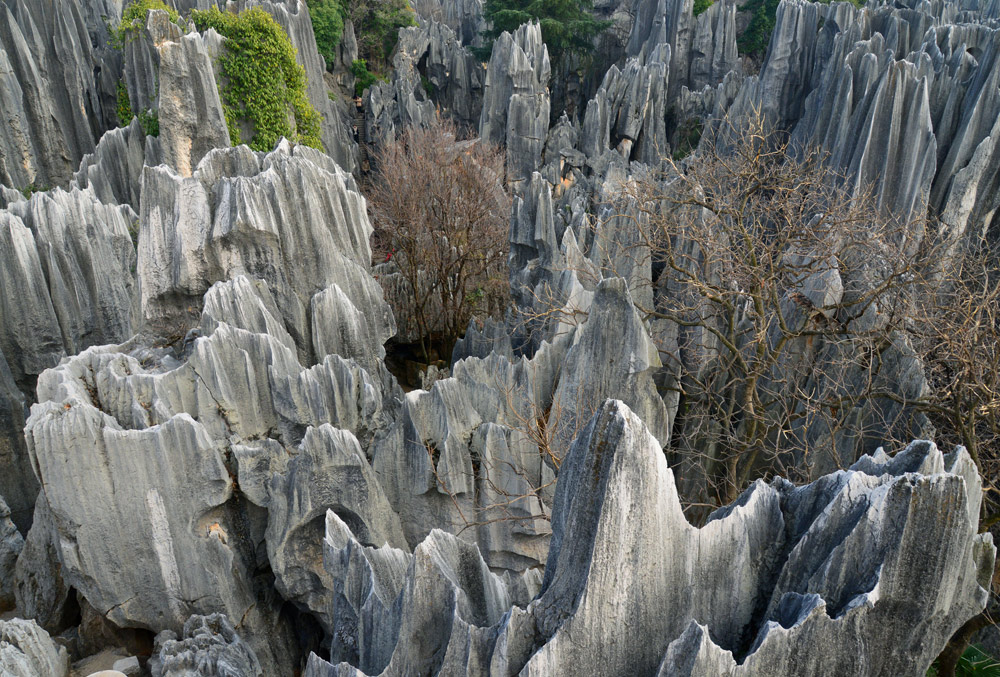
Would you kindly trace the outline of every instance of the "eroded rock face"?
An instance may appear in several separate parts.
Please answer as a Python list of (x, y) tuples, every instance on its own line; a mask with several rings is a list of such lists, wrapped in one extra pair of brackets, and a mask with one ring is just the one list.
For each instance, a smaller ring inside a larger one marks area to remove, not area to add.
[[(162, 335), (182, 334), (197, 324), (202, 297), (212, 284), (244, 274), (266, 280), (287, 329), (292, 335), (304, 364), (319, 361), (323, 357), (314, 351), (310, 317), (314, 297), (336, 286), (335, 303), (342, 313), (350, 313), (351, 307), (365, 309), (359, 331), (371, 338), (372, 351), (395, 332), (395, 324), (380, 288), (368, 272), (371, 258), (369, 239), (372, 229), (354, 179), (328, 157), (313, 149), (284, 142), (271, 153), (253, 153), (245, 146), (229, 150), (214, 150), (204, 158), (190, 179), (162, 167), (144, 169), (140, 248), (139, 278), (145, 327)], [(341, 339), (331, 335), (327, 347), (337, 347)], [(314, 303), (326, 303), (327, 296), (322, 296)]]
[(6, 621), (0, 620), (0, 670), (11, 677), (66, 677), (69, 673), (69, 657), (65, 648), (57, 646), (45, 631), (33, 621), (14, 618)]
[(551, 73), (548, 51), (542, 40), (540, 24), (524, 24), (512, 35), (505, 32), (496, 40), (487, 68), (479, 130), (480, 137), (495, 145), (505, 145), (507, 149), (508, 182), (518, 190), (539, 166), (549, 124), (550, 100), (548, 86)]
[[(93, 151), (97, 139), (117, 122), (113, 115), (115, 88), (120, 67), (108, 49), (92, 49), (91, 31), (103, 47), (108, 35), (96, 6), (87, 8), (69, 0), (40, 3), (27, 0), (13, 0), (0, 8), (0, 107), (5, 123), (0, 132), (0, 183), (21, 189), (32, 185), (39, 188), (66, 184), (84, 155)], [(105, 15), (113, 20), (120, 14), (120, 7), (105, 8)]]
[(195, 675), (207, 677), (260, 677), (264, 674), (255, 654), (241, 639), (226, 616), (218, 613), (207, 616), (193, 616), (186, 621), (180, 637), (167, 630), (156, 637), (156, 652), (150, 663), (153, 677), (191, 677)]
[[(327, 566), (345, 598), (349, 645), (359, 648), (357, 666), (362, 674), (410, 674), (415, 668), (433, 674), (592, 674), (596, 663), (604, 675), (921, 674), (963, 620), (984, 607), (995, 552), (990, 535), (975, 534), (982, 488), (964, 448), (944, 456), (931, 442), (915, 442), (892, 458), (881, 452), (802, 488), (780, 480), (754, 483), (737, 502), (716, 512), (700, 530), (687, 523), (660, 446), (638, 417), (620, 402), (608, 401), (593, 418), (562, 463), (552, 516), (553, 538), (540, 594), (525, 607), (518, 603), (500, 617), (491, 605), (504, 600), (486, 592), (478, 615), (465, 605), (469, 579), (448, 575), (448, 539), (435, 531), (417, 548), (410, 563), (402, 552), (362, 547), (334, 514), (327, 519)], [(312, 657), (309, 668), (314, 675), (355, 675), (354, 667), (326, 665)], [(430, 636), (413, 633), (412, 617), (445, 629)], [(420, 566), (421, 557), (434, 552), (434, 565)], [(440, 589), (425, 600), (419, 592), (434, 585)], [(441, 609), (442, 595), (457, 600)], [(580, 660), (580, 646), (587, 647), (588, 660)], [(377, 647), (394, 647), (377, 658)], [(497, 581), (483, 589), (504, 590)], [(435, 663), (417, 662), (433, 655)]]
[(17, 558), (23, 548), (24, 540), (11, 518), (11, 511), (0, 495), (0, 609), (7, 610), (12, 609), (15, 604), (14, 588), (15, 584), (15, 566)]

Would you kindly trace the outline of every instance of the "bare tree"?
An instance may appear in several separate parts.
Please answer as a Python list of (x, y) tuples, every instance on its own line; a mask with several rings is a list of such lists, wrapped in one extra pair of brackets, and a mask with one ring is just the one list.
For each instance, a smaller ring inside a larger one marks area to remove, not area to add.
[(691, 503), (715, 505), (731, 502), (752, 479), (774, 472), (804, 480), (848, 464), (860, 453), (880, 444), (890, 445), (928, 429), (926, 417), (909, 403), (928, 396), (919, 360), (905, 331), (912, 320), (916, 280), (934, 254), (926, 218), (903, 222), (878, 209), (871, 197), (851, 192), (846, 181), (818, 153), (793, 152), (782, 134), (770, 131), (759, 116), (726, 129), (726, 146), (716, 148), (708, 138), (681, 168), (668, 159), (664, 172), (650, 172), (625, 183), (612, 201), (612, 219), (632, 221), (639, 238), (628, 247), (628, 255), (604, 262), (606, 274), (619, 274), (629, 279), (635, 302), (649, 320), (665, 366), (672, 373), (663, 389), (675, 408), (670, 458), (678, 467), (682, 487)]
[(410, 127), (394, 140), (386, 142), (377, 155), (377, 176), (367, 194), (377, 238), (376, 257), (389, 264), (379, 269), (384, 285), (396, 284), (387, 295), (401, 321), (400, 333), (419, 342), (425, 361), (430, 363), (433, 351), (447, 358), (456, 339), (462, 334), (474, 316), (502, 316), (508, 304), (509, 290), (506, 281), (507, 238), (511, 199), (503, 184), (504, 157), (501, 151), (480, 140), (459, 141), (453, 124), (439, 120), (427, 128)]

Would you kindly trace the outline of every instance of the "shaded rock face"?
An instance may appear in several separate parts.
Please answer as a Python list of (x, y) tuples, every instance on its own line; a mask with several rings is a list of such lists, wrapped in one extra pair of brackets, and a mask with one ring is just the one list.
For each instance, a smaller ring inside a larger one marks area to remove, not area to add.
[[(454, 570), (459, 542), (433, 531), (410, 556), (394, 549), (363, 547), (334, 513), (327, 516), (326, 564), (340, 595), (336, 609), (346, 633), (340, 644), (350, 650), (333, 657), (352, 660), (336, 667), (312, 656), (307, 673), (315, 676), (373, 674), (591, 674), (598, 663), (603, 674), (680, 675), (919, 674), (965, 618), (983, 607), (995, 552), (990, 536), (975, 534), (982, 488), (965, 449), (944, 456), (931, 442), (916, 442), (892, 458), (882, 452), (799, 489), (782, 480), (755, 483), (735, 504), (717, 511), (701, 529), (688, 525), (660, 447), (639, 418), (620, 402), (605, 403), (579, 436), (561, 468), (552, 517), (553, 535), (541, 591), (526, 607), (518, 601), (529, 580), (499, 580), (486, 573), (481, 560)], [(579, 646), (586, 646), (590, 659), (580, 661)], [(505, 613), (497, 607), (508, 601), (515, 605)]]
[(9, 610), (15, 607), (14, 583), (15, 585), (15, 567), (17, 558), (23, 548), (24, 540), (11, 518), (11, 510), (0, 496), (0, 609)]
[[(0, 109), (5, 123), (0, 130), (0, 184), (21, 188), (29, 186), (46, 187), (66, 184), (84, 155), (93, 152), (97, 138), (116, 124), (113, 104), (120, 65), (105, 47), (108, 34), (96, 2), (90, 8), (69, 0), (47, 0), (43, 2), (13, 0), (0, 7)], [(104, 15), (114, 19), (121, 13), (111, 2)], [(100, 45), (96, 52), (91, 45)]]
[(440, 23), (450, 28), (461, 43), (466, 46), (479, 45), (482, 40), (480, 34), (484, 27), (483, 8), (485, 3), (481, 0), (418, 0), (411, 4), (417, 15), (424, 19)]
[(438, 114), (453, 121), (461, 130), (474, 129), (478, 124), (482, 104), (484, 75), (480, 63), (460, 42), (451, 28), (435, 20), (418, 18), (418, 26), (399, 29), (399, 39), (393, 61), (393, 71), (390, 83), (378, 82), (367, 90), (364, 99), (366, 140), (375, 145), (402, 132), (406, 126), (429, 126)]

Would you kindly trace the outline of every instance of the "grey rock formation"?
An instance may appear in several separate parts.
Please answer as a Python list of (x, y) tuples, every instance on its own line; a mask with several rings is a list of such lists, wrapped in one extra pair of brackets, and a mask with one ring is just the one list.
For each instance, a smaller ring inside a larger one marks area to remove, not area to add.
[(6, 505), (14, 524), (25, 534), (31, 523), (34, 502), (38, 489), (38, 485), (31, 467), (22, 432), (27, 415), (25, 400), (14, 379), (0, 350), (0, 466), (4, 471), (0, 476), (0, 496), (9, 501)]
[[(344, 632), (331, 655), (338, 667), (311, 657), (308, 674), (319, 676), (373, 674), (590, 675), (596, 668), (608, 675), (679, 675), (922, 674), (958, 625), (984, 607), (995, 551), (990, 536), (975, 534), (982, 487), (964, 448), (944, 456), (931, 442), (916, 442), (892, 458), (880, 451), (853, 466), (798, 489), (781, 479), (752, 485), (737, 502), (716, 512), (700, 530), (687, 523), (660, 446), (637, 417), (620, 402), (608, 401), (593, 417), (562, 464), (552, 517), (553, 540), (540, 593), (525, 607), (523, 594), (533, 589), (529, 577), (495, 579), (471, 550), (463, 567), (453, 568), (468, 547), (440, 532), (431, 532), (410, 557), (397, 549), (363, 547), (339, 517), (329, 513), (325, 545), (327, 566), (339, 593), (335, 614)], [(587, 646), (588, 658), (581, 661), (579, 646)]]
[(667, 88), (671, 56), (670, 45), (660, 44), (642, 62), (634, 57), (629, 59), (622, 70), (613, 65), (607, 73), (595, 97), (588, 103), (583, 123), (581, 149), (589, 158), (598, 158), (609, 150), (616, 150), (627, 160), (656, 164), (668, 149), (666, 129)]
[(508, 182), (517, 190), (521, 189), (533, 172), (539, 168), (549, 125), (550, 101), (548, 86), (551, 70), (548, 51), (542, 40), (540, 24), (533, 23), (523, 25), (512, 35), (505, 32), (495, 41), (486, 74), (482, 111), (479, 123), (479, 136), (492, 144), (506, 146)]
[(106, 32), (88, 9), (70, 0), (55, 0), (45, 3), (13, 0), (0, 7), (0, 87), (3, 92), (1, 108), (5, 125), (0, 131), (0, 183), (19, 188), (65, 185), (84, 155), (93, 151), (96, 139), (117, 122), (110, 115), (109, 99), (113, 99), (118, 66), (113, 58), (104, 63), (96, 62), (90, 32), (106, 37)]
[(52, 522), (52, 516), (44, 494), (39, 494), (34, 511), (33, 522), (15, 566), (15, 598), (18, 615), (36, 620), (43, 628), (53, 633), (62, 631), (71, 620), (69, 607), (70, 591), (62, 576), (59, 555), (58, 535)]
[(133, 119), (128, 127), (111, 130), (101, 137), (93, 154), (85, 155), (71, 185), (83, 189), (91, 188), (96, 198), (107, 205), (129, 205), (136, 213), (140, 208), (142, 170), (145, 165), (153, 166), (161, 164), (159, 138), (146, 136), (138, 119)]
[[(145, 326), (163, 335), (182, 335), (200, 322), (201, 299), (211, 284), (245, 274), (266, 280), (287, 329), (296, 343), (301, 361), (311, 365), (324, 357), (314, 351), (311, 321), (313, 298), (336, 285), (342, 294), (322, 297), (315, 303), (337, 306), (341, 317), (355, 317), (365, 322), (355, 330), (373, 341), (367, 346), (373, 356), (396, 328), (378, 285), (369, 275), (371, 229), (363, 200), (352, 177), (317, 150), (284, 142), (272, 154), (254, 153), (244, 147), (210, 152), (189, 179), (165, 167), (144, 169), (138, 273)], [(331, 348), (340, 346), (343, 338), (330, 335), (322, 345)], [(356, 339), (349, 347), (359, 350)]]
[(186, 621), (181, 636), (167, 630), (156, 636), (155, 656), (150, 661), (152, 677), (260, 677), (264, 674), (255, 654), (241, 639), (226, 616), (222, 614), (214, 614), (207, 616), (193, 616)]
[(11, 511), (0, 495), (0, 610), (11, 610), (15, 604), (15, 566), (17, 558), (23, 548), (24, 542), (23, 538), (15, 525), (11, 520)]
[[(222, 38), (211, 29), (204, 34), (192, 33), (173, 40), (158, 42), (159, 66), (157, 73), (159, 126), (163, 161), (187, 178), (205, 155), (215, 148), (227, 148), (231, 143), (212, 63), (212, 57), (222, 49)], [(166, 15), (163, 11), (151, 13), (150, 25), (156, 14)]]
[(452, 30), (460, 42), (466, 46), (477, 46), (482, 42), (481, 33), (484, 27), (483, 9), (484, 5), (483, 0), (417, 0), (411, 4), (418, 16), (426, 20), (437, 22), (443, 24)]
[(418, 26), (399, 29), (399, 40), (393, 60), (393, 71), (390, 83), (378, 82), (367, 91), (364, 100), (366, 119), (365, 138), (376, 146), (381, 140), (394, 137), (407, 126), (428, 126), (438, 114), (454, 121), (461, 130), (475, 129), (479, 123), (483, 97), (484, 75), (480, 62), (459, 42), (451, 28), (439, 21), (418, 18)]
[[(392, 675), (425, 674), (480, 674), (495, 637), (487, 628), (499, 622), (512, 605), (524, 606), (537, 591), (540, 575), (536, 569), (516, 577), (491, 573), (475, 547), (439, 530), (431, 532), (412, 555), (388, 547), (372, 548), (359, 544), (346, 524), (333, 513), (328, 513), (324, 545), (326, 564), (337, 590), (335, 613), (338, 619), (338, 640), (334, 646), (334, 660), (353, 660), (364, 674)], [(312, 658), (310, 670), (316, 675), (351, 674), (349, 666), (334, 667)]]
[(136, 216), (129, 207), (102, 205), (90, 191), (56, 189), (50, 192), (34, 194), (30, 200), (13, 203), (0, 214), (0, 249), (3, 253), (0, 277), (3, 281), (0, 297), (0, 345), (15, 381), (25, 390), (42, 370), (56, 364), (63, 355), (75, 353), (90, 345), (120, 341), (131, 334), (134, 312), (133, 273), (135, 254), (130, 232)]
[(45, 631), (33, 621), (16, 618), (9, 620), (0, 620), (0, 672), (7, 677), (67, 677), (69, 673), (69, 657), (65, 648), (57, 646)]

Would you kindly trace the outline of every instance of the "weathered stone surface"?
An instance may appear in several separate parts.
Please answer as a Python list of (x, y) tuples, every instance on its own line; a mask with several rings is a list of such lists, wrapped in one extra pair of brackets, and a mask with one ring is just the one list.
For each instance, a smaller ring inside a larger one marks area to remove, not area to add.
[(412, 5), (414, 10), (421, 18), (443, 24), (452, 30), (463, 45), (468, 46), (478, 45), (482, 42), (481, 33), (484, 26), (483, 9), (484, 4), (483, 0), (416, 0)]
[[(266, 280), (286, 328), (295, 340), (302, 362), (312, 364), (323, 358), (314, 351), (310, 319), (312, 297), (336, 284), (356, 309), (366, 309), (367, 335), (380, 343), (395, 330), (390, 311), (381, 298), (381, 289), (369, 274), (371, 228), (363, 200), (352, 177), (317, 150), (283, 143), (270, 154), (252, 153), (245, 147), (210, 152), (189, 179), (163, 167), (144, 169), (138, 273), (145, 326), (164, 335), (182, 334), (198, 323), (201, 298), (212, 283), (244, 275)], [(338, 338), (330, 337), (326, 345), (338, 345)], [(371, 355), (378, 352), (374, 343), (368, 347)]]
[(15, 566), (17, 558), (23, 548), (24, 540), (11, 518), (11, 512), (1, 495), (0, 497), (0, 609), (5, 611), (14, 608), (15, 602), (14, 590), (15, 586)]
[[(113, 57), (99, 64), (92, 48), (91, 33), (106, 40), (107, 32), (90, 10), (71, 0), (54, 0), (45, 3), (13, 0), (0, 8), (0, 89), (3, 93), (1, 108), (5, 124), (0, 131), (0, 183), (18, 188), (65, 185), (84, 155), (94, 151), (95, 140), (116, 123), (109, 101), (112, 97), (120, 66)], [(101, 58), (109, 56), (106, 49), (98, 49)], [(116, 15), (113, 7), (107, 15), (113, 19)]]
[(522, 25), (513, 35), (505, 32), (495, 41), (486, 74), (482, 111), (479, 123), (479, 136), (492, 144), (506, 146), (508, 182), (518, 191), (540, 165), (549, 124), (550, 100), (548, 87), (551, 70), (548, 51), (541, 38), (541, 26), (536, 23)]
[(160, 139), (163, 161), (174, 169), (182, 176), (189, 177), (203, 157), (215, 148), (227, 148), (231, 143), (212, 63), (212, 56), (222, 49), (222, 38), (211, 29), (204, 34), (192, 33), (174, 40), (158, 43), (159, 67), (157, 72)]
[(167, 630), (157, 636), (155, 654), (150, 662), (152, 677), (261, 677), (264, 673), (256, 656), (235, 631), (229, 619), (224, 614), (214, 614), (207, 616), (193, 616), (186, 621), (181, 636)]
[(59, 555), (58, 535), (52, 522), (52, 516), (44, 494), (40, 494), (35, 504), (32, 525), (15, 566), (15, 596), (18, 613), (23, 617), (34, 619), (44, 628), (53, 633), (62, 631), (70, 621), (68, 607), (70, 591), (62, 576)]
[(454, 121), (461, 130), (475, 129), (479, 122), (483, 99), (484, 73), (479, 61), (459, 42), (451, 28), (437, 21), (419, 18), (417, 26), (400, 29), (396, 52), (393, 58), (393, 71), (390, 83), (378, 82), (368, 89), (364, 98), (365, 120), (365, 138), (374, 145), (398, 134), (407, 126), (429, 126), (438, 114)]
[(990, 536), (975, 534), (982, 488), (965, 449), (944, 456), (931, 442), (915, 442), (892, 459), (882, 452), (799, 489), (782, 480), (753, 484), (735, 504), (717, 511), (701, 529), (687, 524), (660, 446), (637, 417), (620, 402), (608, 401), (593, 417), (562, 464), (553, 513), (553, 541), (539, 595), (525, 607), (523, 594), (534, 594), (530, 577), (498, 579), (487, 573), (471, 548), (439, 531), (431, 532), (410, 556), (396, 549), (363, 547), (334, 513), (328, 514), (325, 544), (327, 568), (336, 583), (338, 628), (343, 630), (331, 653), (335, 666), (311, 657), (308, 675), (478, 674), (591, 675), (598, 664), (602, 673), (679, 675), (922, 674), (955, 629), (984, 606), (995, 552)]
[(66, 649), (56, 645), (45, 631), (33, 621), (16, 618), (6, 621), (0, 619), (0, 670), (5, 676), (16, 677), (66, 677), (69, 673), (69, 659)]
[[(524, 606), (537, 590), (539, 577), (537, 569), (516, 577), (506, 574), (502, 577), (490, 572), (475, 546), (435, 529), (411, 555), (386, 547), (377, 549), (360, 545), (346, 524), (333, 513), (328, 514), (324, 546), (327, 567), (334, 580), (338, 594), (336, 610), (343, 644), (357, 652), (351, 657), (363, 673), (390, 675), (429, 674), (484, 674), (493, 638), (489, 629), (514, 605)], [(347, 667), (334, 669), (312, 659), (314, 674), (343, 674)], [(342, 654), (334, 659), (348, 658)]]
[(622, 71), (613, 65), (607, 73), (595, 97), (588, 103), (583, 124), (581, 150), (587, 156), (597, 158), (610, 149), (617, 150), (625, 159), (654, 164), (668, 151), (665, 112), (670, 56), (670, 45), (660, 44), (641, 62), (637, 57), (629, 58)]
[(48, 192), (34, 194), (30, 200), (13, 203), (0, 213), (0, 281), (0, 345), (15, 381), (24, 389), (29, 388), (32, 379), (45, 368), (55, 365), (63, 355), (75, 353), (90, 345), (120, 341), (131, 334), (134, 308), (133, 273), (135, 254), (130, 232), (136, 216), (130, 208), (104, 205), (96, 200), (90, 191), (56, 189)]
[(140, 208), (142, 170), (145, 165), (155, 166), (161, 163), (160, 143), (157, 137), (146, 136), (138, 119), (134, 119), (127, 127), (110, 130), (101, 137), (93, 154), (85, 155), (71, 185), (83, 190), (91, 188), (96, 198), (106, 205), (129, 205), (136, 213)]

